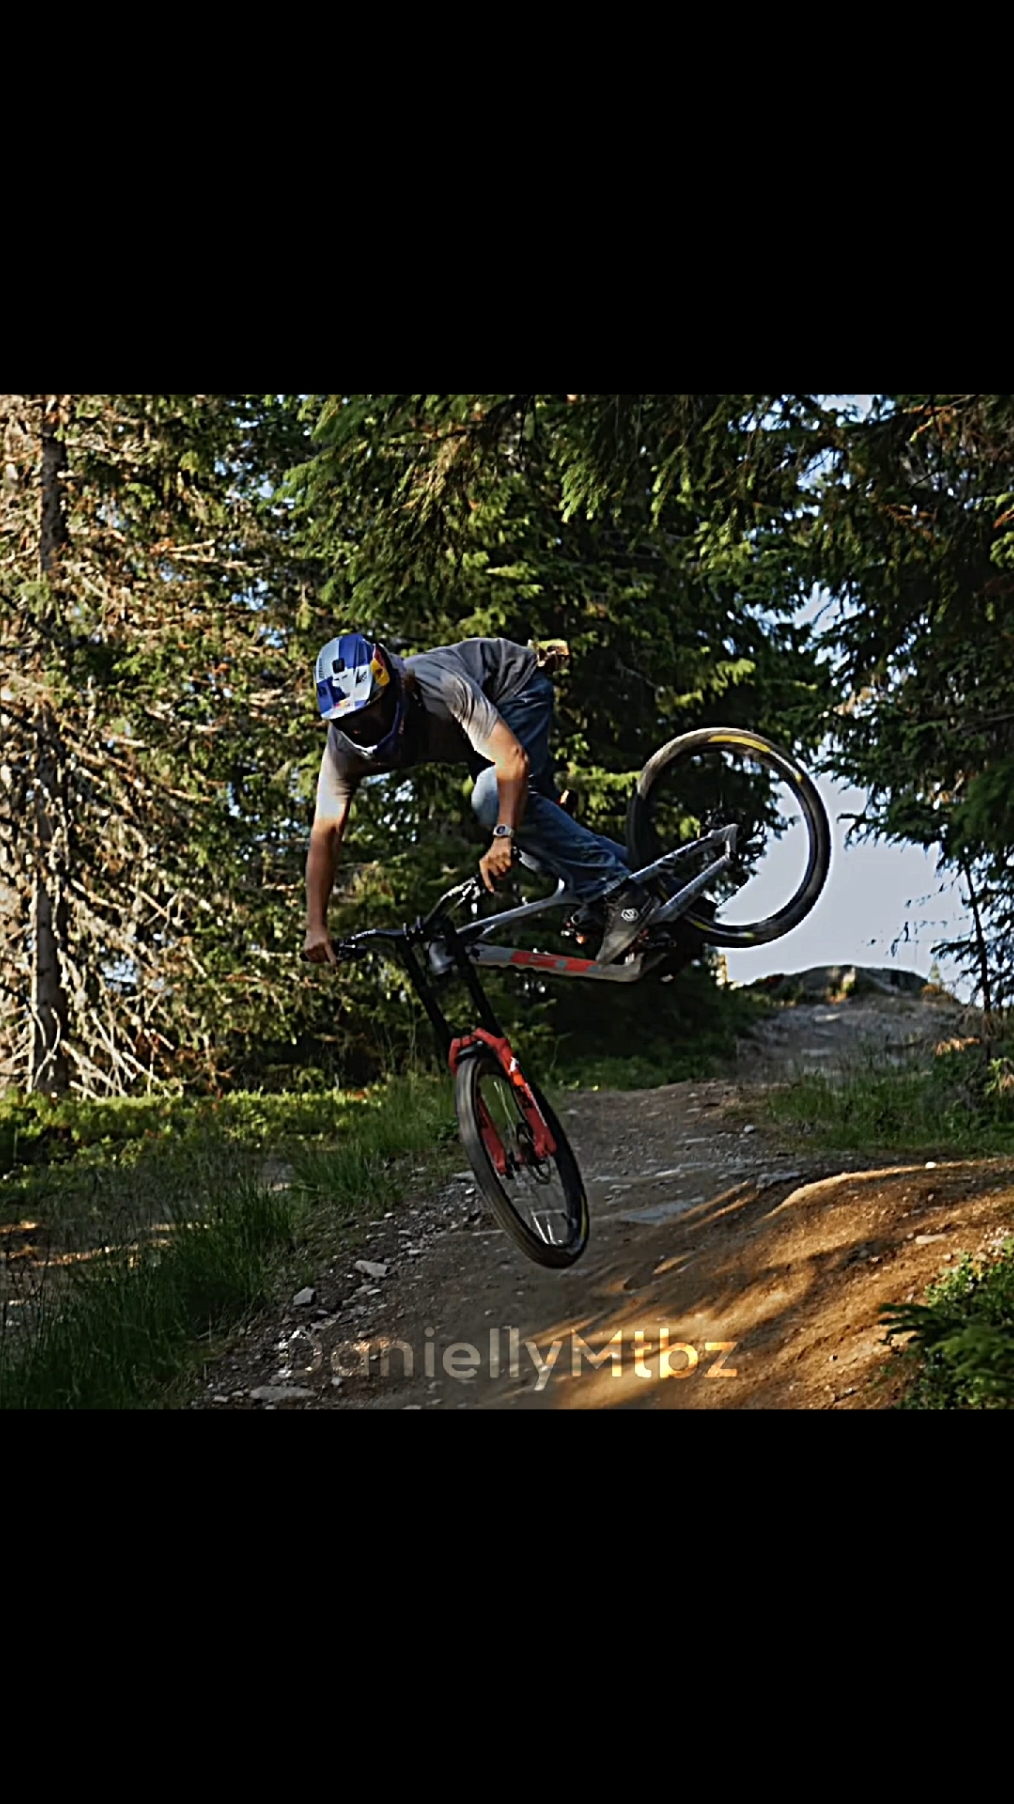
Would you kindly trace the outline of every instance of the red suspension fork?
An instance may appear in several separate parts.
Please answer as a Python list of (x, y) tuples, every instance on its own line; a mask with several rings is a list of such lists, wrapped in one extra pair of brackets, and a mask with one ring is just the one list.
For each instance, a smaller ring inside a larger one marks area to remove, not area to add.
[[(540, 1160), (552, 1156), (556, 1150), (556, 1142), (506, 1037), (478, 1028), (470, 1034), (452, 1040), (449, 1052), (449, 1062), (452, 1073), (456, 1072), (459, 1061), (465, 1049), (478, 1043), (486, 1044), (496, 1057), (509, 1081), (518, 1092), (522, 1109), (531, 1131), (535, 1154)], [(506, 1155), (499, 1134), (480, 1096), (479, 1103), (479, 1117), (483, 1140), (498, 1172), (506, 1172)]]

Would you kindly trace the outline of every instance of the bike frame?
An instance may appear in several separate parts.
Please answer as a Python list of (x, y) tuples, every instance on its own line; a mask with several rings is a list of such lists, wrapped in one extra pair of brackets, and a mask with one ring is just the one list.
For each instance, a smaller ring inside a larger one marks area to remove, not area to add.
[[(364, 931), (339, 944), (339, 952), (351, 957), (369, 951), (371, 943), (381, 943), (399, 958), (427, 1014), (453, 1075), (464, 1057), (473, 1056), (485, 1047), (497, 1059), (512, 1087), (518, 1091), (521, 1109), (527, 1122), (536, 1160), (546, 1160), (556, 1152), (556, 1141), (481, 984), (447, 910), (449, 904), (480, 888), (477, 879), (471, 879), (443, 895), (429, 916), (401, 929), (376, 929)], [(455, 1037), (418, 952), (431, 951), (436, 936), (448, 959), (440, 974), (454, 968), (464, 982), (482, 1023), (468, 1033)], [(478, 1108), (482, 1138), (495, 1169), (501, 1175), (508, 1173), (508, 1153), (481, 1096)]]
[[(434, 976), (441, 979), (455, 969), (462, 978), (477, 1008), (485, 1031), (502, 1040), (501, 1028), (475, 974), (474, 966), (537, 968), (552, 974), (626, 983), (637, 981), (666, 956), (667, 947), (636, 955), (619, 967), (594, 960), (490, 944), (491, 939), (509, 925), (518, 925), (545, 911), (582, 906), (561, 878), (551, 895), (498, 912), (492, 917), (457, 926), (451, 919), (450, 908), (479, 900), (484, 891), (478, 877), (471, 877), (443, 894), (426, 917), (399, 929), (370, 929), (342, 941), (339, 950), (350, 956), (371, 941), (384, 941), (397, 952), (449, 1058), (455, 1041), (417, 952), (423, 952)], [(674, 922), (734, 861), (738, 829), (734, 824), (713, 830), (631, 873), (632, 880), (642, 883), (705, 853), (724, 849), (671, 897), (659, 903), (644, 924), (643, 932)], [(543, 870), (537, 859), (519, 849), (517, 860), (535, 873)]]
[[(553, 894), (461, 926), (454, 924), (450, 909), (480, 899), (484, 888), (475, 876), (444, 893), (427, 916), (399, 929), (368, 929), (340, 943), (338, 953), (350, 958), (382, 945), (398, 956), (425, 1010), (453, 1074), (463, 1058), (486, 1047), (499, 1062), (511, 1084), (517, 1089), (537, 1159), (550, 1157), (556, 1142), (477, 976), (476, 966), (535, 968), (551, 974), (629, 983), (639, 979), (666, 957), (668, 947), (637, 954), (619, 967), (597, 961), (489, 944), (494, 934), (548, 910), (581, 905), (561, 878)], [(719, 853), (672, 897), (658, 904), (642, 931), (673, 922), (734, 860), (738, 828), (734, 825), (715, 830), (672, 851), (631, 874), (639, 883), (672, 870), (697, 855)], [(439, 981), (454, 971), (462, 979), (482, 1024), (467, 1034), (455, 1036), (437, 997), (431, 976)], [(495, 1126), (479, 1099), (483, 1138), (497, 1171), (505, 1172), (508, 1158)], [(519, 848), (518, 861), (538, 873), (543, 867)]]
[[(638, 981), (666, 957), (666, 947), (636, 955), (622, 965), (602, 964), (592, 959), (544, 953), (489, 944), (493, 935), (549, 909), (580, 907), (580, 903), (560, 878), (552, 895), (498, 913), (492, 918), (456, 927), (457, 938), (475, 965), (491, 967), (536, 968), (553, 975), (623, 983)], [(637, 883), (674, 870), (679, 865), (721, 847), (722, 851), (668, 900), (661, 901), (645, 923), (643, 931), (671, 924), (733, 863), (739, 827), (730, 824), (693, 840), (630, 874)], [(444, 964), (436, 947), (430, 951), (431, 967), (437, 975), (451, 968), (451, 958)], [(536, 859), (519, 849), (518, 862), (538, 872), (542, 868)], [(441, 904), (461, 891), (450, 891)], [(477, 880), (472, 880), (476, 893), (481, 894)]]

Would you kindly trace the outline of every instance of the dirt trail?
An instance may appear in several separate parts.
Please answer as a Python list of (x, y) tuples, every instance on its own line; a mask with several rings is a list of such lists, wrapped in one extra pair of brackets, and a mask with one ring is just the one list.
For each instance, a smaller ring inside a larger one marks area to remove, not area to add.
[(886, 1360), (879, 1314), (884, 1303), (916, 1297), (950, 1259), (999, 1243), (1014, 1222), (1014, 1160), (880, 1163), (815, 1155), (760, 1128), (750, 1113), (762, 1087), (799, 1069), (833, 1069), (868, 1046), (902, 1055), (915, 1040), (934, 1044), (961, 1031), (961, 1011), (939, 1000), (875, 997), (838, 1004), (803, 1004), (777, 1011), (741, 1049), (728, 1079), (677, 1084), (646, 1092), (581, 1092), (563, 1107), (563, 1119), (587, 1182), (592, 1226), (588, 1252), (571, 1272), (546, 1272), (527, 1260), (484, 1211), (467, 1171), (379, 1223), (357, 1256), (387, 1268), (382, 1276), (351, 1269), (322, 1277), (319, 1306), (291, 1307), (213, 1369), (205, 1401), (219, 1406), (328, 1408), (882, 1407), (892, 1391), (877, 1379)]

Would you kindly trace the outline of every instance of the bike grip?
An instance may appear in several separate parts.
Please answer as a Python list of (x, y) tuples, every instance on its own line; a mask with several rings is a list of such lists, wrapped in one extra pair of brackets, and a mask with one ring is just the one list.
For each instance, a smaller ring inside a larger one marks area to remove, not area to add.
[[(499, 876), (492, 876), (493, 893), (499, 892), (504, 884), (509, 883), (512, 873), (508, 871)], [(512, 847), (512, 864), (517, 862), (518, 852), (516, 847)], [(488, 894), (480, 876), (477, 880), (482, 893)]]
[(331, 942), (337, 963), (347, 962), (349, 963), (370, 957), (370, 947), (356, 944), (355, 940)]
[[(301, 962), (314, 965), (322, 964), (327, 965), (331, 963), (329, 959), (319, 960), (312, 960), (304, 947), (300, 952), (299, 956)], [(342, 959), (343, 948), (341, 943), (337, 944), (332, 943), (332, 949), (334, 953), (336, 962), (340, 963)]]

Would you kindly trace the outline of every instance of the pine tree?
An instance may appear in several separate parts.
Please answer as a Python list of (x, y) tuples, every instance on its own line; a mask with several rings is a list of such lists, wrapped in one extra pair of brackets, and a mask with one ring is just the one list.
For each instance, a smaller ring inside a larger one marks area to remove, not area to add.
[[(729, 509), (744, 506), (735, 495), (714, 500), (715, 462), (695, 440), (698, 465), (657, 492), (651, 460), (624, 462), (603, 506), (589, 506), (573, 481), (568, 438), (582, 409), (565, 396), (314, 396), (308, 404), (315, 453), (292, 478), (308, 547), (329, 572), (322, 598), (331, 606), (334, 629), (358, 627), (405, 654), (476, 635), (567, 639), (573, 658), (558, 687), (556, 744), (562, 780), (581, 792), (581, 819), (621, 841), (631, 782), (653, 750), (682, 730), (716, 721), (754, 726), (780, 739), (811, 745), (821, 710), (821, 678), (803, 632), (785, 618), (794, 601), (784, 544), (775, 531), (787, 490), (784, 446), (768, 459), (771, 491), (761, 512), (749, 503), (749, 531), (729, 524)], [(448, 871), (478, 857), (483, 836), (470, 817), (466, 771), (426, 768), (363, 785), (354, 806), (350, 851), (377, 861), (393, 889), (387, 896), (348, 892), (338, 923), (361, 921), (372, 903), (424, 901), (446, 885)], [(601, 1002), (556, 990), (543, 995), (539, 1009), (568, 1031), (602, 1013)], [(709, 426), (716, 441), (731, 435), (724, 413)], [(660, 1005), (655, 991), (636, 1004), (651, 1015)], [(588, 414), (610, 398), (589, 397)], [(510, 993), (498, 998), (510, 1020)]]
[(312, 636), (314, 571), (292, 546), (278, 482), (303, 445), (294, 398), (232, 396), (7, 396), (2, 403), (4, 482), (0, 537), (0, 675), (4, 755), (0, 773), (0, 1078), (40, 1089), (104, 1093), (163, 1075), (208, 1077), (221, 1072), (259, 1036), (290, 1046), (314, 997), (293, 981), (301, 855), (314, 748), (306, 739), (313, 706), (300, 631)]
[(829, 444), (813, 517), (810, 570), (842, 607), (827, 641), (839, 703), (830, 720), (837, 771), (870, 791), (865, 823), (883, 837), (936, 849), (943, 865), (958, 874), (971, 911), (969, 933), (940, 947), (973, 973), (985, 1005), (1014, 998), (1010, 927), (1014, 904), (1014, 512), (1014, 403), (1009, 396), (888, 395), (877, 397), (867, 419), (840, 426)]

